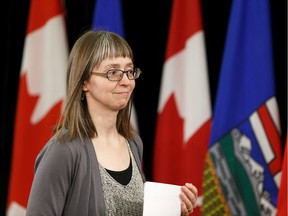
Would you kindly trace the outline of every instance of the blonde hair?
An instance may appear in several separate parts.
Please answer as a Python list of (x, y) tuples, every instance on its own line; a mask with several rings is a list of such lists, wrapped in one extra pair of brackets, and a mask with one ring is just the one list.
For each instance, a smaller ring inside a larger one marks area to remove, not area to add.
[[(133, 61), (133, 53), (128, 43), (120, 36), (112, 32), (100, 30), (100, 31), (89, 30), (82, 35), (76, 42), (73, 47), (70, 54), (68, 63), (66, 97), (65, 105), (59, 122), (54, 129), (57, 131), (56, 138), (64, 138), (63, 136), (65, 133), (65, 139), (71, 140), (78, 137), (82, 140), (94, 137), (97, 132), (87, 108), (87, 102), (83, 97), (82, 86), (84, 82), (90, 78), (92, 69), (95, 67), (99, 66), (102, 61), (107, 58), (124, 57), (128, 57)], [(119, 133), (126, 138), (130, 139), (134, 137), (134, 133), (132, 128), (130, 125), (130, 120), (132, 104), (132, 100), (131, 98), (125, 108), (119, 111), (117, 118), (116, 126)]]

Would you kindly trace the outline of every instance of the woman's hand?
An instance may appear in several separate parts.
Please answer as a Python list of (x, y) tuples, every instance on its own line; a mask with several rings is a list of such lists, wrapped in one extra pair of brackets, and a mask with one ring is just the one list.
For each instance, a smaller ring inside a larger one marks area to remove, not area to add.
[(193, 210), (197, 205), (196, 200), (197, 202), (198, 191), (196, 187), (193, 184), (189, 183), (184, 183), (186, 184), (181, 187), (181, 192), (179, 196), (181, 200), (181, 216), (187, 216), (193, 212)]

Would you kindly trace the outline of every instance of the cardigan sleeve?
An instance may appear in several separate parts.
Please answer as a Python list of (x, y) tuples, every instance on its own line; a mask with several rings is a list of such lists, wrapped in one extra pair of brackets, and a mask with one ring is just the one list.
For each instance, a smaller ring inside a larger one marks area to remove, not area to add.
[(36, 159), (35, 168), (35, 173), (29, 197), (26, 216), (60, 216), (63, 211), (67, 194), (72, 180), (73, 170), (73, 157), (67, 145), (52, 140), (46, 144), (46, 145), (39, 154)]

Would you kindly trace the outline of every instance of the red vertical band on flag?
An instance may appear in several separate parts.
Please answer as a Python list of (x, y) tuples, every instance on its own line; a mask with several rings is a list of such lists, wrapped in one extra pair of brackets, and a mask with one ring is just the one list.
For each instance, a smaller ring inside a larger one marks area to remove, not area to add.
[(27, 33), (28, 34), (43, 26), (50, 18), (54, 17), (63, 13), (63, 9), (62, 6), (58, 0), (32, 0), (31, 2), (29, 18)]
[(167, 46), (166, 59), (175, 54), (181, 50), (184, 49), (187, 39), (197, 32), (202, 30), (202, 17), (200, 1), (198, 0), (184, 0), (180, 1), (178, 0), (174, 0), (173, 3), (172, 13), (170, 23), (170, 29), (169, 38)]

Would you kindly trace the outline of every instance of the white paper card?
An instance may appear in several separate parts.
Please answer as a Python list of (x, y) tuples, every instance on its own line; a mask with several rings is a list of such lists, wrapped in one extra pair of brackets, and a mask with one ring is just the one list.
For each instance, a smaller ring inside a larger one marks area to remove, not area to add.
[(167, 184), (155, 182), (152, 182), (146, 181), (144, 185), (144, 197), (143, 216), (180, 216), (181, 214), (181, 202), (179, 197), (180, 191), (181, 186), (177, 185)]

